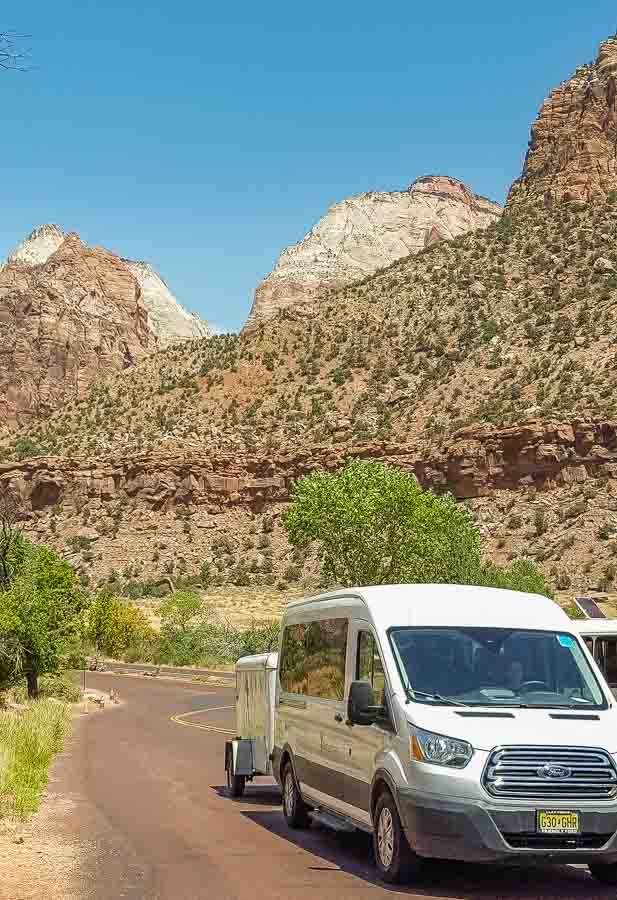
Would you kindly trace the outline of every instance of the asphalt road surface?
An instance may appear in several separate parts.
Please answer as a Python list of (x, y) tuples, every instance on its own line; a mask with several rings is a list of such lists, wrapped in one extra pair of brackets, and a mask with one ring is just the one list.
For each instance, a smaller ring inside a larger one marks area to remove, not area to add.
[(223, 753), (226, 729), (233, 730), (233, 690), (218, 687), (211, 689), (187, 683), (89, 673), (88, 684), (98, 689), (119, 691), (122, 705), (82, 717), (71, 765), (71, 778), (82, 801), (76, 808), (74, 827), (94, 850), (85, 878), (84, 896), (98, 900), (344, 900), (383, 900), (395, 897), (464, 900), (534, 898), (567, 900), (617, 897), (617, 891), (596, 885), (584, 868), (564, 867), (510, 869), (452, 864), (432, 864), (420, 882), (409, 888), (390, 888), (377, 881), (370, 860), (370, 843), (366, 836), (341, 836), (315, 827), (305, 832), (292, 832), (284, 825), (275, 784), (264, 778), (250, 786), (240, 801), (226, 797)]

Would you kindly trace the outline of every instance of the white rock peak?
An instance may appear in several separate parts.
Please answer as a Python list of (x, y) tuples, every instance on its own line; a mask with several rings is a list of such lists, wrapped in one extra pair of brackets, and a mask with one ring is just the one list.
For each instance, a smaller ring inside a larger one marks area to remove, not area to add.
[(333, 205), (300, 242), (283, 250), (273, 270), (258, 287), (247, 326), (251, 327), (259, 321), (273, 316), (279, 309), (300, 305), (316, 298), (325, 290), (338, 287), (363, 278), (403, 257), (417, 252), (437, 241), (451, 239), (474, 229), (487, 227), (502, 214), (501, 206), (472, 192), (460, 181), (446, 176), (426, 176), (416, 180), (407, 190), (391, 192), (366, 192), (347, 199)]
[(123, 259), (125, 263), (134, 274), (142, 290), (142, 298), (149, 311), (153, 330), (163, 345), (179, 340), (211, 336), (213, 332), (209, 324), (180, 305), (160, 275), (146, 262)]
[[(122, 259), (134, 275), (140, 287), (142, 299), (149, 312), (149, 320), (151, 329), (158, 339), (162, 347), (182, 340), (212, 336), (213, 330), (209, 324), (180, 305), (163, 280), (148, 263)], [(8, 257), (7, 262), (32, 267), (44, 264), (64, 243), (66, 236), (62, 229), (54, 224), (44, 224), (34, 229), (28, 237), (20, 243)], [(1, 271), (6, 264), (0, 264)]]

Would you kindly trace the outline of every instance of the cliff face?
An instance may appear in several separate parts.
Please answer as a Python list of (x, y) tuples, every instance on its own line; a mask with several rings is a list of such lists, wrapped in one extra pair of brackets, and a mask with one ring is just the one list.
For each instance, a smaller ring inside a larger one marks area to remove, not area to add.
[(531, 138), (522, 176), (512, 187), (508, 200), (508, 209), (531, 199), (549, 203), (560, 200), (580, 200), (587, 201), (593, 197), (603, 197), (617, 189), (617, 35), (602, 43), (595, 63), (579, 67), (573, 76), (551, 92), (543, 104), (531, 131)]
[(257, 288), (247, 327), (272, 316), (280, 309), (308, 302), (325, 289), (342, 286), (371, 274), (404, 256), (416, 253), (437, 241), (451, 239), (466, 232), (485, 227), (500, 217), (502, 210), (497, 204), (473, 194), (462, 182), (443, 176), (429, 176), (418, 179), (408, 190), (399, 192), (369, 192), (345, 200), (332, 207), (302, 241), (286, 249), (279, 258), (274, 269)]
[[(194, 314), (189, 312), (180, 305), (161, 277), (148, 263), (119, 258), (118, 263), (124, 263), (131, 271), (139, 284), (142, 299), (148, 314), (148, 325), (153, 334), (158, 340), (158, 347), (164, 347), (176, 341), (210, 336), (212, 332), (207, 323)], [(62, 246), (67, 236), (57, 225), (46, 224), (36, 228), (9, 256), (7, 262), (29, 267), (41, 266)], [(5, 266), (0, 265), (0, 273)]]
[(181, 505), (207, 505), (212, 513), (231, 506), (247, 506), (288, 501), (295, 480), (315, 470), (339, 471), (350, 459), (377, 459), (415, 475), (422, 486), (438, 493), (451, 492), (459, 499), (481, 498), (500, 490), (525, 490), (546, 491), (601, 476), (609, 480), (617, 476), (617, 423), (577, 423), (549, 424), (531, 423), (504, 429), (484, 427), (462, 429), (443, 447), (429, 449), (403, 444), (368, 444), (355, 447), (320, 447), (295, 451), (227, 453), (153, 451), (102, 459), (47, 457), (0, 465), (0, 485), (7, 480), (18, 490), (31, 512), (66, 503), (78, 510), (92, 498), (109, 502), (133, 498), (149, 509), (169, 509)]
[[(86, 248), (77, 235), (69, 234), (44, 262), (32, 263), (32, 253), (28, 257), (28, 264), (24, 265), (18, 251), (15, 260), (6, 264), (0, 273), (0, 424), (5, 425), (18, 424), (44, 416), (65, 403), (82, 396), (89, 384), (106, 373), (128, 367), (156, 348), (156, 339), (148, 324), (148, 312), (142, 301), (139, 285), (129, 269), (114, 255), (104, 250)], [(53, 234), (46, 234), (49, 244), (53, 245)]]
[[(470, 428), (459, 431), (445, 446), (433, 447), (383, 443), (267, 452), (151, 451), (96, 459), (48, 457), (0, 465), (0, 486), (8, 481), (23, 497), (27, 533), (59, 550), (92, 585), (112, 572), (131, 572), (130, 576), (152, 581), (170, 573), (195, 574), (206, 560), (217, 583), (271, 586), (279, 579), (313, 579), (320, 567), (310, 554), (290, 564), (291, 552), (281, 520), (294, 480), (316, 469), (336, 471), (350, 458), (378, 459), (415, 474), (422, 484), (440, 493), (447, 490), (468, 502), (478, 523), (489, 558), (506, 566), (513, 557), (534, 558), (551, 578), (557, 561), (558, 572), (583, 590), (600, 583), (614, 568), (612, 552), (617, 502), (613, 489), (617, 475), (617, 424), (613, 422), (548, 424), (532, 423), (507, 429)], [(313, 581), (304, 593), (316, 590)]]

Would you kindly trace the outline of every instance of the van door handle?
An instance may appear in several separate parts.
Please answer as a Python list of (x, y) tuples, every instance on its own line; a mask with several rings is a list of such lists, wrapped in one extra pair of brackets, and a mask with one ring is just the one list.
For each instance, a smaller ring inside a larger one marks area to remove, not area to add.
[(343, 721), (343, 716), (337, 713), (334, 717), (335, 721), (339, 723), (342, 723)]

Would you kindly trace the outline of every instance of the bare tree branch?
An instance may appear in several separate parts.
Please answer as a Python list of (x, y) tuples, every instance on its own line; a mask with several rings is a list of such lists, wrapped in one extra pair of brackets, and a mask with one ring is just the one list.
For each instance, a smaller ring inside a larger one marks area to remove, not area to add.
[(0, 70), (28, 71), (30, 67), (27, 62), (29, 58), (29, 50), (21, 49), (20, 43), (29, 36), (17, 34), (12, 32), (0, 32)]

